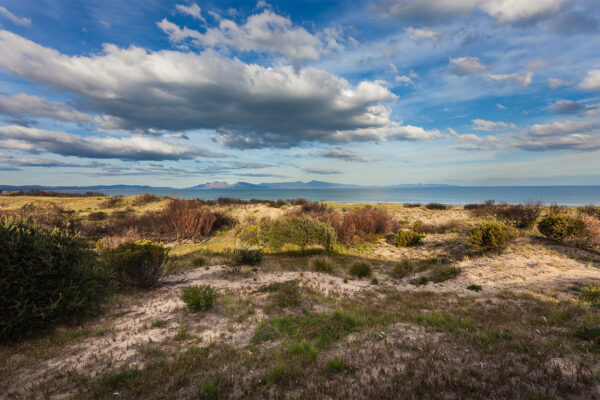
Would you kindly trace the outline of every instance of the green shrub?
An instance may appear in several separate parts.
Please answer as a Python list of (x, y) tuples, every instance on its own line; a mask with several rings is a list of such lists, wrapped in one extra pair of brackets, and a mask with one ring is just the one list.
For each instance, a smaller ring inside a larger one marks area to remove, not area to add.
[(417, 278), (416, 278), (409, 281), (410, 284), (417, 286), (427, 285), (429, 282), (429, 278), (426, 276), (422, 276)]
[(235, 264), (240, 265), (258, 265), (262, 262), (264, 254), (262, 249), (250, 248), (236, 248), (233, 252), (232, 257)]
[(424, 235), (418, 233), (411, 230), (407, 230), (405, 231), (401, 231), (396, 235), (395, 242), (396, 247), (404, 247), (417, 246), (421, 241), (424, 237)]
[(241, 230), (237, 235), (236, 238), (246, 245), (253, 246), (259, 246), (260, 244), (259, 237), (259, 233), (260, 229), (258, 225), (248, 225)]
[(468, 286), (467, 285), (467, 289), (473, 291), (478, 292), (482, 290), (483, 290), (482, 286), (476, 284), (472, 284)]
[(291, 244), (299, 246), (302, 250), (311, 245), (319, 245), (324, 247), (326, 251), (331, 252), (336, 241), (336, 236), (332, 227), (324, 223), (310, 218), (290, 217), (283, 217), (275, 220), (263, 220), (260, 225), (259, 232), (259, 240), (262, 245), (274, 249), (279, 250), (286, 244)]
[(216, 291), (209, 285), (200, 285), (202, 286), (193, 285), (183, 289), (181, 298), (184, 302), (189, 310), (193, 312), (207, 311), (212, 307), (216, 299), (217, 295)]
[(321, 258), (317, 258), (313, 259), (311, 265), (313, 270), (317, 272), (321, 272), (330, 273), (333, 271), (333, 266), (331, 262), (326, 258), (319, 257)]
[(97, 264), (95, 253), (83, 242), (58, 231), (49, 232), (28, 225), (21, 221), (6, 219), (0, 222), (0, 341), (23, 339), (46, 331), (56, 324), (80, 319), (97, 311), (99, 303), (103, 301), (112, 289), (110, 275)]
[(343, 361), (341, 357), (337, 357), (330, 359), (327, 363), (327, 370), (331, 372), (340, 372), (343, 368)]
[(462, 268), (451, 266), (435, 269), (429, 277), (430, 280), (436, 283), (440, 283), (453, 278), (460, 274)]
[(147, 240), (136, 240), (123, 243), (113, 249), (101, 249), (101, 255), (103, 263), (108, 270), (113, 273), (118, 282), (122, 288), (131, 287), (143, 289), (149, 289), (154, 287), (159, 284), (170, 271), (169, 264), (168, 251), (161, 243), (157, 243)]
[(514, 228), (495, 222), (489, 222), (472, 228), (469, 234), (469, 243), (473, 246), (480, 249), (501, 249), (507, 246), (510, 241), (515, 240), (518, 234)]
[(201, 267), (205, 265), (206, 264), (206, 260), (204, 257), (200, 256), (197, 256), (199, 257), (195, 257), (192, 261), (192, 264), (197, 267)]
[(359, 278), (369, 277), (372, 274), (371, 267), (368, 263), (364, 262), (354, 262), (356, 263), (352, 264), (349, 271), (351, 275), (355, 276)]
[(393, 268), (392, 273), (393, 276), (397, 278), (402, 278), (413, 273), (415, 270), (415, 268), (412, 262), (409, 258), (405, 258), (401, 261), (396, 263)]
[(566, 215), (558, 214), (551, 214), (544, 217), (538, 224), (538, 230), (545, 236), (556, 241), (562, 241), (570, 237), (574, 237), (585, 236), (587, 229), (585, 224), (581, 219)]

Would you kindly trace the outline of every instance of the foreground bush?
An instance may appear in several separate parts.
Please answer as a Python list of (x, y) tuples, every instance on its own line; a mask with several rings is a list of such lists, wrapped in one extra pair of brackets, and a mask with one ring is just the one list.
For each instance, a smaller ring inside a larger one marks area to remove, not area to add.
[(353, 264), (352, 264), (349, 271), (351, 275), (352, 275), (358, 278), (362, 278), (371, 276), (372, 274), (371, 266), (368, 263), (364, 262), (357, 262)]
[(495, 210), (496, 218), (505, 224), (514, 226), (514, 227), (523, 229), (532, 227), (541, 214), (542, 208), (540, 204), (517, 204), (515, 205), (505, 205), (497, 206)]
[(101, 248), (101, 255), (105, 268), (113, 274), (121, 287), (133, 287), (141, 289), (150, 289), (158, 285), (169, 272), (168, 251), (161, 243), (157, 243), (147, 240), (136, 240), (123, 243), (114, 248)]
[(209, 285), (198, 286), (194, 285), (183, 289), (181, 297), (189, 311), (195, 312), (208, 311), (213, 305), (217, 296), (216, 291)]
[(538, 224), (538, 230), (546, 237), (556, 241), (562, 241), (571, 237), (582, 237), (586, 235), (586, 226), (582, 219), (566, 215), (556, 214), (551, 214), (544, 217)]
[(396, 235), (395, 240), (395, 245), (398, 247), (406, 247), (417, 246), (421, 241), (425, 235), (417, 233), (412, 230), (408, 230), (404, 231), (401, 231)]
[(511, 241), (517, 238), (518, 233), (514, 228), (495, 222), (488, 222), (471, 229), (469, 235), (469, 243), (473, 246), (479, 249), (484, 249), (488, 250), (505, 248)]
[(264, 254), (262, 249), (245, 248), (236, 248), (233, 252), (232, 257), (235, 264), (240, 265), (258, 265), (262, 262)]
[(95, 254), (81, 241), (57, 231), (48, 232), (14, 220), (2, 220), (0, 227), (0, 341), (23, 339), (45, 331), (57, 324), (79, 319), (89, 315), (97, 310), (100, 303), (110, 293), (111, 287), (110, 275), (97, 265)]
[(273, 220), (263, 220), (260, 225), (259, 232), (259, 240), (262, 245), (278, 250), (282, 248), (285, 244), (291, 244), (299, 246), (302, 250), (311, 245), (319, 245), (324, 247), (326, 251), (331, 252), (336, 240), (336, 236), (334, 231), (331, 226), (316, 220), (310, 218), (290, 217), (285, 217)]
[(342, 241), (348, 243), (354, 242), (378, 234), (385, 234), (391, 231), (393, 227), (393, 218), (387, 211), (369, 206), (360, 209), (351, 211), (344, 214), (329, 214), (327, 221), (334, 229), (338, 238)]

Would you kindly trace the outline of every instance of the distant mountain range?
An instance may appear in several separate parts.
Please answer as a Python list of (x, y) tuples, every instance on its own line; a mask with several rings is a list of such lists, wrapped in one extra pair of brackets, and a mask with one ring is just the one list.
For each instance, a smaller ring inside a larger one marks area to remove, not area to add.
[(0, 190), (6, 191), (29, 190), (44, 190), (48, 191), (55, 190), (99, 191), (106, 189), (113, 189), (122, 190), (133, 189), (137, 190), (152, 189), (169, 189), (173, 190), (190, 189), (212, 190), (219, 189), (298, 189), (325, 188), (400, 188), (423, 187), (448, 187), (457, 185), (435, 184), (405, 184), (381, 186), (369, 186), (346, 184), (335, 183), (312, 180), (307, 182), (296, 181), (294, 182), (283, 182), (254, 184), (246, 182), (238, 182), (230, 184), (226, 182), (218, 181), (201, 184), (186, 188), (156, 187), (145, 185), (107, 185), (85, 186), (53, 186), (31, 185), (16, 186), (8, 185), (0, 185)]

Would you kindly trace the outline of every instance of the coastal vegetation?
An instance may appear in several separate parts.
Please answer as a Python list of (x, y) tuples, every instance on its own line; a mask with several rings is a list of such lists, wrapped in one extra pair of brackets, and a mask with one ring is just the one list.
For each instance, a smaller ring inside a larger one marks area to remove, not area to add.
[(115, 197), (96, 195), (69, 197), (37, 194), (0, 196), (0, 377), (0, 392), (16, 398), (162, 399), (167, 398), (279, 398), (284, 391), (300, 398), (440, 398), (442, 392), (448, 398), (595, 398), (600, 390), (600, 228), (596, 206), (573, 208), (536, 204), (511, 205), (488, 202), (468, 206), (322, 203), (295, 199), (275, 201), (221, 199), (213, 201), (173, 199), (153, 196)]

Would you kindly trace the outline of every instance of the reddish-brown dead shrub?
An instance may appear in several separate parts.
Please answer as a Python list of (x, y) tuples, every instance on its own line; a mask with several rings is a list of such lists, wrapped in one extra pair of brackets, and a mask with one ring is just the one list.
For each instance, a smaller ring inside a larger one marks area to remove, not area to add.
[(589, 215), (584, 214), (579, 217), (585, 228), (583, 233), (580, 235), (573, 235), (565, 239), (565, 243), (586, 249), (593, 250), (600, 250), (600, 221), (599, 219)]
[(145, 205), (150, 203), (159, 201), (160, 197), (150, 194), (145, 194), (137, 197), (133, 200), (132, 205), (137, 206)]
[(473, 203), (464, 205), (464, 209), (469, 211), (476, 217), (480, 217), (494, 215), (496, 208), (495, 200), (488, 200), (482, 203)]
[(348, 243), (354, 242), (378, 234), (385, 234), (391, 231), (393, 226), (392, 217), (387, 211), (369, 206), (359, 209), (350, 211), (344, 214), (340, 213), (324, 213), (320, 215), (318, 219), (331, 225), (334, 229), (339, 240)]
[(498, 220), (508, 225), (511, 225), (517, 228), (529, 228), (533, 226), (543, 210), (540, 203), (528, 203), (530, 204), (500, 205), (495, 208), (495, 215)]

